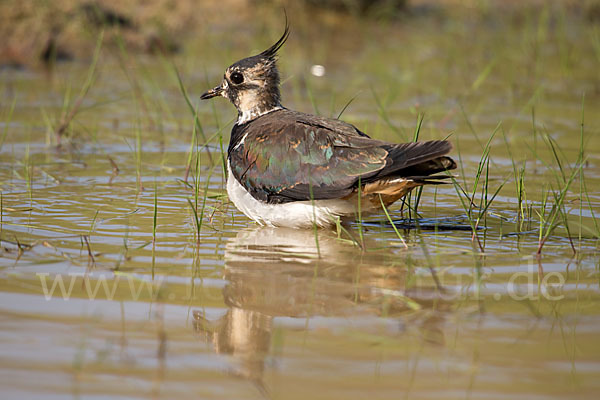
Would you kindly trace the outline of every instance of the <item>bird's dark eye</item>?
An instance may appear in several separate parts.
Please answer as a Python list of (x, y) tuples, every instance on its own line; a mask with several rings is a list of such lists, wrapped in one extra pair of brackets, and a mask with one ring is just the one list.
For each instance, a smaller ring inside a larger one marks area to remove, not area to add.
[(241, 84), (244, 80), (244, 78), (242, 74), (238, 72), (233, 72), (230, 77), (231, 81), (235, 84)]

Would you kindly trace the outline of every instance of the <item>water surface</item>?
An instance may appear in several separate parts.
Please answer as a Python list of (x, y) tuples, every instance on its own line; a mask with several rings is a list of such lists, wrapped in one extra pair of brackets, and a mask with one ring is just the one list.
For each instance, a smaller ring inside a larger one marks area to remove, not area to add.
[[(281, 55), (284, 104), (295, 109), (334, 117), (354, 98), (341, 117), (377, 138), (397, 142), (412, 139), (419, 113), (425, 114), (420, 140), (451, 137), (459, 166), (457, 182), (471, 192), (481, 156), (492, 133), (488, 179), (488, 199), (506, 182), (490, 206), (474, 241), (469, 219), (454, 185), (424, 189), (416, 218), (399, 204), (390, 210), (403, 242), (383, 213), (347, 227), (348, 232), (275, 229), (256, 226), (236, 210), (225, 195), (222, 159), (235, 111), (224, 99), (200, 103), (198, 95), (219, 82), (226, 65), (270, 45), (280, 27), (261, 33), (258, 21), (248, 25), (253, 34), (232, 37), (207, 33), (172, 60), (126, 54), (107, 46), (101, 55), (96, 81), (60, 143), (54, 134), (65, 102), (73, 104), (84, 82), (90, 63), (82, 61), (56, 65), (53, 71), (0, 70), (0, 186), (2, 193), (0, 273), (0, 379), (4, 398), (199, 398), (272, 399), (507, 398), (594, 398), (600, 388), (600, 332), (598, 231), (600, 207), (600, 88), (598, 30), (570, 15), (549, 22), (534, 15), (525, 21), (466, 22), (426, 17), (379, 24), (349, 18), (305, 26), (302, 17)], [(574, 174), (556, 225), (538, 258), (542, 209), (547, 216), (570, 175)], [(203, 130), (196, 129), (170, 64), (178, 66)], [(515, 171), (524, 168), (524, 209), (519, 210)], [(210, 139), (206, 147), (191, 145), (193, 134)], [(585, 166), (579, 170), (582, 117)], [(309, 74), (314, 64), (326, 67), (323, 78)], [(192, 167), (186, 172), (190, 148)], [(199, 229), (193, 207), (203, 223)]]

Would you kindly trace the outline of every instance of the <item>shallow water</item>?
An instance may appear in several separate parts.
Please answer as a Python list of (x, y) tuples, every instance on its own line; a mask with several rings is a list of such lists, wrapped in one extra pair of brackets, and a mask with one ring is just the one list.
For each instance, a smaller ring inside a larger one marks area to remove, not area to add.
[[(481, 244), (472, 241), (471, 224), (453, 185), (424, 189), (416, 222), (398, 205), (390, 210), (406, 245), (399, 239), (384, 213), (347, 227), (351, 233), (324, 230), (317, 232), (257, 227), (237, 211), (225, 196), (221, 147), (225, 148), (235, 111), (224, 99), (199, 103), (198, 94), (218, 83), (226, 65), (269, 44), (279, 27), (234, 38), (207, 34), (174, 58), (199, 115), (203, 136), (212, 138), (207, 148), (199, 147), (199, 168), (192, 167), (184, 183), (194, 124), (168, 59), (134, 56), (106, 47), (99, 62), (99, 75), (59, 147), (51, 128), (60, 119), (63, 100), (74, 102), (86, 77), (89, 62), (58, 64), (52, 72), (2, 70), (0, 121), (2, 210), (0, 268), (0, 380), (4, 398), (324, 398), (566, 398), (594, 398), (600, 388), (600, 287), (597, 216), (600, 212), (600, 87), (598, 30), (570, 15), (549, 21), (533, 15), (524, 21), (474, 22), (427, 18), (380, 24), (350, 19), (313, 25), (299, 23), (281, 57), (284, 103), (291, 108), (336, 116), (353, 97), (342, 117), (375, 137), (391, 141), (411, 140), (419, 111), (426, 113), (420, 139), (439, 139), (451, 135), (459, 165), (457, 182), (472, 189), (484, 145), (498, 124), (502, 123), (491, 143), (488, 198), (507, 179), (477, 232)], [(579, 154), (583, 95), (585, 165), (572, 182), (564, 204), (569, 230), (559, 223), (537, 258), (541, 204), (546, 194), (549, 213), (562, 175), (545, 136), (553, 138), (566, 178), (575, 170)], [(513, 167), (525, 165), (526, 218), (520, 222)], [(311, 65), (325, 65), (325, 77), (311, 76)], [(190, 204), (203, 214), (200, 233)]]

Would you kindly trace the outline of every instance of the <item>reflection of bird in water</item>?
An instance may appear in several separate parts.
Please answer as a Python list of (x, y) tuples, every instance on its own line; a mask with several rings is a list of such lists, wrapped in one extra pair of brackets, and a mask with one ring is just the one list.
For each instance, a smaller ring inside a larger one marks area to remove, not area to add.
[(204, 335), (206, 339), (212, 342), (217, 354), (231, 354), (237, 362), (233, 374), (253, 382), (265, 397), (268, 397), (268, 391), (262, 380), (264, 369), (265, 359), (269, 352), (272, 327), (272, 317), (258, 312), (235, 307), (231, 307), (224, 316), (214, 323), (205, 319), (201, 312), (196, 309), (193, 313), (193, 326), (195, 331)]
[(407, 287), (408, 269), (390, 252), (362, 252), (354, 246), (339, 240), (332, 232), (318, 230), (316, 238), (314, 231), (279, 228), (260, 227), (241, 231), (226, 244), (224, 278), (229, 281), (223, 290), (224, 302), (230, 309), (218, 321), (210, 322), (198, 311), (194, 312), (194, 329), (213, 342), (216, 353), (233, 355), (237, 362), (236, 374), (256, 383), (264, 395), (268, 392), (262, 381), (265, 360), (270, 351), (273, 317), (347, 316), (370, 316), (403, 317), (419, 324), (425, 340), (443, 344), (440, 314), (432, 311), (444, 310), (449, 306), (435, 285)]

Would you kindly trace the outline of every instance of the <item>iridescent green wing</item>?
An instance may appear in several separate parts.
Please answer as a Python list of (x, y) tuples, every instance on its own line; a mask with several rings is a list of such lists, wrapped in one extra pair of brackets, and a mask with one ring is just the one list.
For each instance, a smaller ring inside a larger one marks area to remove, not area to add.
[(234, 127), (229, 152), (229, 159), (233, 174), (243, 187), (257, 199), (271, 203), (283, 203), (302, 200), (339, 198), (349, 194), (357, 185), (360, 176), (364, 179), (374, 175), (385, 167), (388, 151), (380, 146), (380, 142), (356, 135), (349, 135), (334, 131), (322, 126), (288, 121), (276, 118), (260, 118), (252, 123)]

